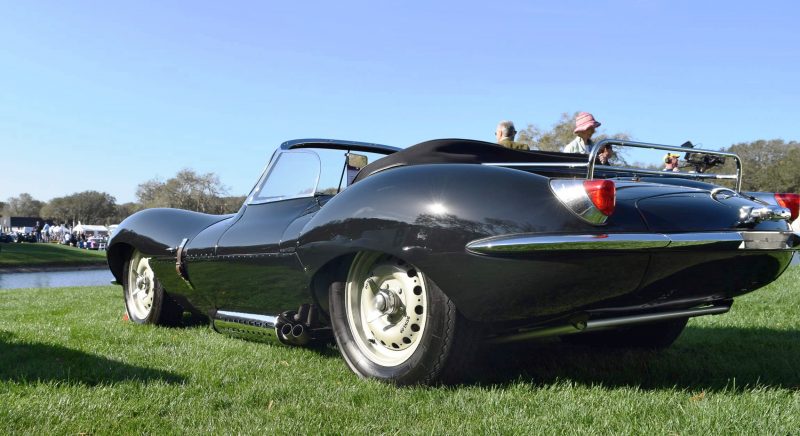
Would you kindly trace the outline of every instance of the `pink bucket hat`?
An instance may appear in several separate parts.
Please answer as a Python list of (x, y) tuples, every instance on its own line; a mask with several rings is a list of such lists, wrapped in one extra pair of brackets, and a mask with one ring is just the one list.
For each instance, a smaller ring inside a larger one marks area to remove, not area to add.
[(580, 112), (576, 117), (575, 122), (576, 126), (573, 133), (575, 133), (589, 129), (591, 127), (598, 127), (602, 124), (595, 120), (592, 114), (585, 112)]

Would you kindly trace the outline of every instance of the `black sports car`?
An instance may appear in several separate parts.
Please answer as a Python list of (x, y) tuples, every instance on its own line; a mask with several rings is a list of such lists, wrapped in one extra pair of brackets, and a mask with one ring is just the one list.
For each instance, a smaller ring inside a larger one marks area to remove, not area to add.
[[(459, 378), (479, 342), (503, 342), (558, 335), (578, 342), (631, 347), (666, 347), (679, 336), (689, 317), (727, 312), (734, 298), (772, 282), (785, 270), (800, 242), (800, 235), (791, 231), (787, 221), (798, 212), (741, 195), (741, 163), (734, 154), (694, 149), (693, 153), (724, 157), (736, 162), (735, 174), (655, 172), (595, 164), (597, 149), (588, 155), (512, 150), (485, 142), (457, 139), (428, 141), (405, 149), (351, 141), (299, 140), (285, 142), (274, 155), (237, 214), (218, 216), (173, 209), (147, 209), (125, 219), (108, 244), (108, 264), (123, 288), (128, 317), (136, 323), (177, 324), (186, 312), (207, 316), (216, 330), (234, 336), (297, 345), (334, 339), (348, 364), (357, 375), (407, 384)], [(679, 147), (607, 140), (610, 145), (682, 151)], [(731, 189), (708, 183), (733, 183)], [(369, 154), (380, 157), (367, 165)]]

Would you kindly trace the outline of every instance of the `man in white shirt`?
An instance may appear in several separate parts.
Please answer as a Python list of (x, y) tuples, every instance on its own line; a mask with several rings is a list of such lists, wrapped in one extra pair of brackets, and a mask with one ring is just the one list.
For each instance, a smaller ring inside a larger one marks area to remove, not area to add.
[(587, 112), (580, 112), (576, 117), (576, 126), (573, 132), (576, 134), (576, 138), (564, 147), (563, 152), (568, 153), (577, 153), (588, 154), (594, 144), (591, 139), (591, 138), (595, 131), (601, 124), (594, 119), (593, 115)]

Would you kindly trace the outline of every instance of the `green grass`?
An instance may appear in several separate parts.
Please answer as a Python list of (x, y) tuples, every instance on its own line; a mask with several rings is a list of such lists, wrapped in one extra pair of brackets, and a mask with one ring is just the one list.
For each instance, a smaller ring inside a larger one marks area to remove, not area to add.
[(676, 345), (661, 353), (588, 350), (555, 342), (488, 350), (481, 360), (482, 379), (465, 386), (400, 388), (358, 378), (352, 374), (334, 348), (315, 350), (266, 345), (227, 338), (203, 326), (179, 329), (145, 327), (122, 321), (121, 290), (116, 287), (41, 289), (0, 291), (0, 434), (94, 434), (264, 433), (295, 434), (407, 433), (418, 434), (574, 434), (639, 433), (672, 434), (796, 434), (800, 429), (800, 267), (794, 267), (776, 283), (737, 300), (730, 314), (693, 319)]
[(105, 251), (80, 249), (73, 247), (58, 244), (42, 243), (7, 243), (0, 245), (0, 268), (9, 267), (65, 266), (75, 266), (105, 263)]

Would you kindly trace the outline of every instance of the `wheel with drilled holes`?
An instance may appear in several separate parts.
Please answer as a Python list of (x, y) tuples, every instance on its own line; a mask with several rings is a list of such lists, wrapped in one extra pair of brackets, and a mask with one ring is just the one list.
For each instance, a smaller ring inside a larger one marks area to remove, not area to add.
[(681, 319), (670, 320), (594, 332), (563, 336), (562, 340), (569, 343), (597, 347), (634, 348), (659, 350), (669, 347), (680, 336), (686, 325), (689, 318), (679, 318)]
[(350, 368), (360, 376), (394, 382), (399, 385), (420, 384), (431, 384), (438, 381), (453, 382), (463, 378), (469, 368), (470, 358), (478, 344), (475, 326), (460, 315), (452, 301), (419, 269), (401, 260), (384, 254), (368, 252), (358, 254), (351, 263), (346, 282), (333, 283), (329, 294), (332, 326), (339, 349)]
[(123, 290), (126, 309), (130, 320), (140, 324), (175, 325), (179, 323), (183, 312), (182, 308), (167, 295), (154, 273), (150, 265), (150, 259), (144, 256), (136, 249), (124, 266), (125, 276), (123, 283)]

